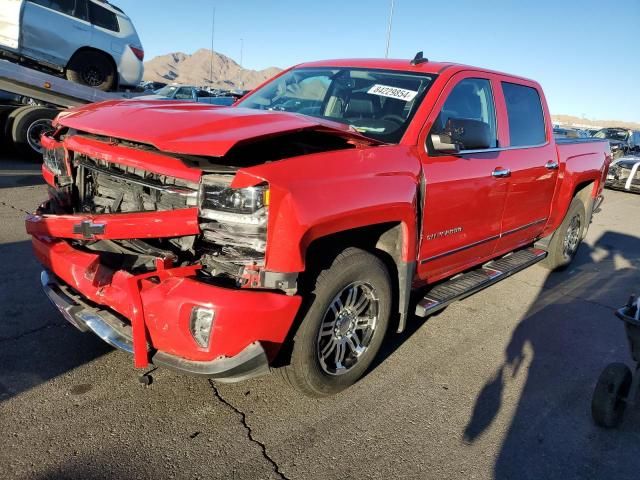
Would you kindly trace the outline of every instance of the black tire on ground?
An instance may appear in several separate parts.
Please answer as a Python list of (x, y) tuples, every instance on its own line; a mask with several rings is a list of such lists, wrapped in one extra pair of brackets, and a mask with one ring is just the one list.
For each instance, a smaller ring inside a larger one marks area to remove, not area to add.
[(70, 60), (66, 70), (66, 78), (73, 82), (91, 87), (104, 91), (110, 91), (116, 88), (116, 70), (112, 61), (104, 54), (97, 51), (85, 50), (76, 53)]
[(58, 110), (44, 107), (30, 106), (17, 113), (13, 118), (11, 129), (11, 139), (18, 153), (32, 160), (42, 160), (42, 150), (40, 144), (40, 135), (48, 130), (51, 130), (51, 122), (59, 112)]
[(586, 216), (585, 207), (582, 200), (578, 197), (574, 197), (562, 223), (552, 235), (548, 248), (548, 255), (540, 264), (551, 270), (555, 270), (565, 268), (569, 265), (575, 256), (584, 235), (584, 231), (586, 227)]
[[(366, 371), (380, 348), (388, 326), (392, 303), (392, 288), (388, 270), (378, 257), (361, 249), (347, 248), (337, 255), (329, 267), (321, 271), (311, 282), (308, 298), (311, 302), (305, 307), (303, 319), (293, 339), (290, 364), (279, 369), (282, 375), (294, 388), (311, 397), (322, 397), (338, 393), (355, 383)], [(363, 323), (374, 327), (363, 327)]]
[(592, 400), (592, 417), (597, 425), (606, 428), (614, 428), (618, 426), (623, 418), (626, 405), (626, 399), (628, 395), (632, 381), (632, 375), (631, 371), (625, 364), (619, 363), (612, 363), (607, 366), (600, 376), (595, 388)]
[(0, 144), (8, 144), (10, 139), (8, 137), (5, 133), (6, 126), (10, 115), (15, 109), (20, 108), (13, 105), (0, 105)]
[(15, 107), (10, 111), (8, 115), (0, 132), (3, 136), (6, 141), (11, 142), (12, 140), (12, 127), (15, 117), (21, 114), (21, 112), (34, 107), (30, 105), (24, 105), (26, 106)]

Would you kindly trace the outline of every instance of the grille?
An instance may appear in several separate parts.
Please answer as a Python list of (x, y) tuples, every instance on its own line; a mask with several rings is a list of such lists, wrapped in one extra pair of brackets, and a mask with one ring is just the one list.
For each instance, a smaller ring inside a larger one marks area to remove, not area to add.
[(76, 184), (78, 188), (78, 201), (77, 210), (86, 213), (104, 213), (137, 212), (178, 209), (196, 206), (198, 199), (198, 185), (194, 183), (129, 166), (107, 162), (76, 154), (73, 161), (77, 167), (76, 178)]

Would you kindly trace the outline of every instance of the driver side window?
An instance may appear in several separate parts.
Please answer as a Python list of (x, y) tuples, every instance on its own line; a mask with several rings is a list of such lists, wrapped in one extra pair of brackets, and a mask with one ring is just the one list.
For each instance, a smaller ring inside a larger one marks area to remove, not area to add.
[[(459, 82), (450, 93), (441, 110), (431, 130), (431, 134), (446, 135), (455, 140), (460, 140), (460, 150), (492, 148), (497, 147), (497, 139), (496, 116), (493, 96), (490, 81), (486, 79), (476, 78), (467, 78)], [(464, 130), (476, 129), (481, 128), (485, 134), (484, 141), (476, 145), (464, 145)]]

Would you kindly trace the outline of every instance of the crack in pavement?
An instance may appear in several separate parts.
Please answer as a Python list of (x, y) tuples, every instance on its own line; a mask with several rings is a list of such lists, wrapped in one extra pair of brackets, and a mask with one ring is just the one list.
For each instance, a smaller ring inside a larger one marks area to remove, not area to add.
[(12, 341), (19, 340), (25, 337), (39, 332), (48, 329), (58, 327), (64, 327), (67, 325), (60, 323), (49, 323), (40, 327), (24, 332), (12, 337), (0, 337), (0, 343), (4, 343)]
[(260, 447), (263, 456), (271, 465), (275, 473), (283, 480), (290, 480), (280, 469), (278, 465), (267, 452), (265, 444), (254, 438), (252, 428), (248, 425), (245, 413), (233, 405), (223, 397), (214, 383), (210, 378), (209, 383), (217, 399), (238, 415), (247, 433), (247, 438), (252, 442), (256, 444)]
[(5, 202), (1, 200), (0, 199), (0, 204), (7, 207), (17, 211), (25, 214), (29, 214), (30, 212), (23, 210)]

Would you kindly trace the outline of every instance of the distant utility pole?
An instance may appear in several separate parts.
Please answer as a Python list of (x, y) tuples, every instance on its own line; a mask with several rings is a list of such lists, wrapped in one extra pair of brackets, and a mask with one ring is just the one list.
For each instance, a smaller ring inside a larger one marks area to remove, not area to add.
[(210, 69), (210, 73), (209, 82), (211, 86), (213, 83), (213, 70), (214, 52), (213, 47), (214, 49), (214, 42), (215, 20), (215, 5), (213, 8), (212, 20), (211, 39), (211, 50)]
[(388, 58), (389, 54), (390, 43), (391, 35), (392, 23), (394, 8), (394, 0), (391, 0), (389, 17), (387, 33), (386, 45), (385, 54), (385, 58)]
[[(242, 69), (243, 63), (243, 40), (241, 37), (240, 42), (240, 66)], [(241, 80), (240, 83), (241, 88), (244, 88), (244, 81)]]

